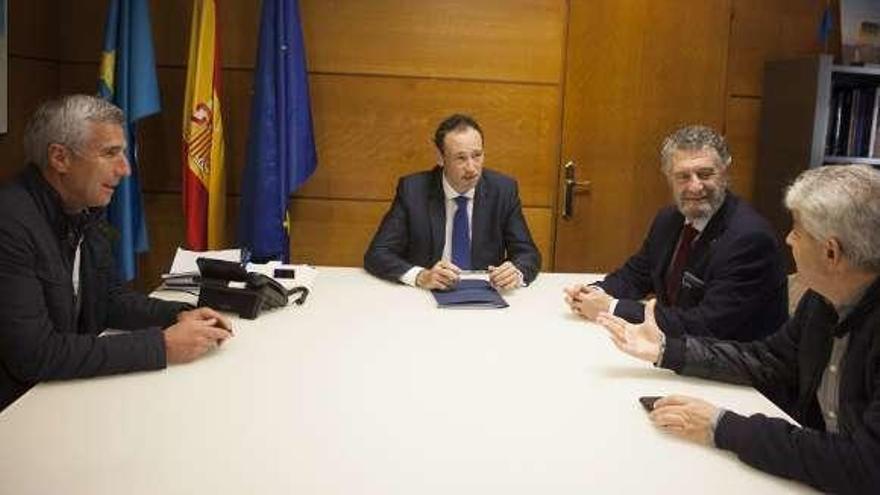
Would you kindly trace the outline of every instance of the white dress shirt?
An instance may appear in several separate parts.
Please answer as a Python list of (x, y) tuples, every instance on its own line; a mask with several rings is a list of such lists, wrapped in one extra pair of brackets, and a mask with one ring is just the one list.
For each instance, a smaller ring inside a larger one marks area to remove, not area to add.
[[(445, 199), (445, 208), (446, 212), (445, 225), (445, 236), (443, 252), (441, 259), (447, 261), (451, 259), (452, 240), (453, 220), (458, 207), (455, 199), (459, 196), (467, 196), (470, 200), (467, 204), (467, 211), (469, 231), (469, 238), (472, 238), (473, 224), (472, 220), (473, 216), (473, 201), (475, 193), (475, 187), (469, 190), (460, 194), (449, 184), (444, 174), (442, 174), (442, 183)], [(418, 275), (426, 267), (414, 266), (400, 277), (401, 282), (411, 286), (416, 286), (416, 279)]]

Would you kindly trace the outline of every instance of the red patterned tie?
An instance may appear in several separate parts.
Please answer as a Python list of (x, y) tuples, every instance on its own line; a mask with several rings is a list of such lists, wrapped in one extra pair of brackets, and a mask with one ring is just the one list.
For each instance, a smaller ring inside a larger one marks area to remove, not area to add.
[(680, 235), (679, 245), (672, 262), (667, 270), (666, 285), (667, 298), (670, 305), (675, 305), (681, 284), (683, 271), (686, 265), (693, 241), (700, 232), (689, 224), (685, 224)]

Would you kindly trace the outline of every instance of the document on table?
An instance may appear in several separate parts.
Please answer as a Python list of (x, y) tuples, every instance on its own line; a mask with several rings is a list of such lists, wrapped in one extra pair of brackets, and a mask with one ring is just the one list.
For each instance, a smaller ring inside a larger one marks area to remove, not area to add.
[(241, 249), (235, 249), (217, 250), (198, 252), (200, 251), (191, 251), (178, 247), (170, 269), (168, 273), (171, 274), (198, 273), (198, 268), (196, 260), (200, 257), (204, 257), (226, 261), (241, 262)]
[(463, 309), (472, 308), (503, 308), (508, 307), (508, 304), (491, 284), (487, 280), (473, 279), (461, 279), (452, 290), (432, 290), (432, 293), (437, 303), (439, 308), (459, 308)]

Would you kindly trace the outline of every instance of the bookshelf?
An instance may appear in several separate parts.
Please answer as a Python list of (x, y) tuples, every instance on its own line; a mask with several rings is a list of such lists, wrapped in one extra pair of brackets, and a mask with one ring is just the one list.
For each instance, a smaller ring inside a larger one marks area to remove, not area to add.
[(765, 67), (761, 118), (759, 132), (758, 154), (753, 201), (757, 209), (768, 219), (782, 237), (786, 234), (790, 226), (790, 219), (782, 204), (785, 187), (804, 169), (828, 164), (859, 163), (880, 166), (880, 67), (860, 67), (835, 65), (830, 54), (796, 59), (766, 62)]

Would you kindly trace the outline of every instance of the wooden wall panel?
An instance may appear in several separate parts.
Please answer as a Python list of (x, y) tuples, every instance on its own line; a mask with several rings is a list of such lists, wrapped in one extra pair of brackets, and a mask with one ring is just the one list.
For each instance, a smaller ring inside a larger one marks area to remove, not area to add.
[(754, 196), (754, 176), (761, 171), (756, 170), (757, 158), (758, 131), (760, 116), (760, 100), (755, 98), (729, 98), (726, 113), (726, 135), (733, 159), (730, 171), (732, 183), (731, 189), (744, 199), (751, 200)]
[[(182, 185), (182, 112), (185, 89), (186, 70), (182, 68), (173, 68), (161, 67), (158, 71), (162, 108), (160, 113), (145, 120), (138, 131), (141, 145), (140, 160), (142, 167), (141, 175), (144, 189), (153, 192), (181, 192)], [(226, 141), (234, 140), (234, 136), (226, 134)], [(226, 113), (225, 107), (222, 113)]]
[[(487, 134), (488, 165), (518, 177), (525, 205), (549, 208), (555, 199), (555, 170), (558, 160), (558, 123), (565, 3), (559, 0), (482, 1), (475, 7), (460, 0), (405, 4), (386, 0), (368, 2), (303, 0), (301, 4), (312, 91), (312, 106), (320, 161), (317, 173), (299, 194), (314, 210), (293, 233), (296, 240), (302, 228), (324, 263), (352, 263), (359, 258), (393, 192), (398, 175), (428, 168), (436, 161), (430, 137), (439, 119), (455, 111), (467, 111), (479, 118)], [(182, 240), (180, 193), (180, 133), (191, 10), (189, 2), (150, 0), (163, 111), (143, 121), (139, 129), (139, 161), (153, 249), (142, 260), (144, 276), (152, 284), (167, 266), (173, 247)], [(254, 61), (258, 38), (259, 3), (240, 0), (219, 3), (223, 74), (223, 108), (225, 127), (230, 213), (229, 244), (234, 240), (239, 188), (245, 159)], [(52, 15), (65, 21), (58, 30), (61, 80), (57, 84), (62, 92), (93, 92), (106, 12), (106, 0), (60, 3)], [(352, 220), (329, 214), (340, 204), (357, 204), (351, 211), (383, 205), (360, 233), (366, 240), (348, 247), (338, 242), (332, 233), (347, 231)], [(309, 229), (322, 231), (327, 236), (308, 236)], [(550, 225), (543, 226), (549, 250)], [(329, 222), (318, 227), (311, 218)]]
[[(254, 68), (255, 58), (258, 41), (258, 32), (261, 1), (224, 1), (218, 2), (217, 16), (220, 38), (221, 56), (223, 67), (230, 68)], [(185, 67), (187, 59), (192, 10), (191, 2), (182, 2), (178, 0), (151, 0), (155, 38), (157, 65)]]
[[(719, 127), (723, 122), (727, 38), (718, 34), (728, 30), (727, 2), (706, 2), (698, 0), (680, 2), (679, 9), (671, 9), (666, 2), (584, 1), (572, 3), (570, 22), (565, 89), (562, 162), (573, 160), (578, 164), (578, 179), (591, 181), (591, 190), (576, 197), (574, 217), (557, 223), (555, 260), (562, 269), (586, 268), (591, 271), (606, 271), (618, 266), (643, 240), (646, 226), (660, 206), (669, 202), (668, 186), (660, 170), (659, 151), (663, 138), (677, 127), (696, 122)], [(681, 10), (697, 20), (682, 30)]]
[[(143, 195), (145, 209), (147, 213), (148, 236), (150, 249), (147, 253), (139, 257), (138, 276), (134, 285), (143, 290), (153, 290), (160, 282), (160, 275), (166, 272), (170, 266), (178, 246), (183, 246), (185, 234), (185, 226), (182, 211), (182, 197), (180, 193), (152, 192), (146, 191)], [(225, 247), (235, 247), (233, 241), (237, 227), (238, 215), (238, 203), (237, 198), (230, 198), (227, 205), (226, 229), (229, 241)]]
[(71, 94), (76, 93), (95, 94), (97, 89), (98, 81), (99, 64), (96, 62), (68, 62), (62, 61), (58, 63), (60, 76), (58, 84), (59, 94)]
[[(296, 262), (323, 265), (362, 266), (364, 254), (380, 222), (390, 205), (390, 201), (378, 201), (320, 200), (301, 198), (294, 200), (291, 207), (293, 230), (291, 242), (292, 257)], [(547, 261), (552, 257), (550, 252), (551, 246), (553, 217), (550, 208), (524, 208), (524, 214), (539, 250)]]
[(731, 20), (728, 83), (727, 91), (728, 95), (724, 131), (731, 145), (734, 158), (734, 166), (731, 171), (733, 182), (732, 189), (746, 199), (754, 199), (755, 175), (763, 172), (756, 168), (764, 63), (769, 60), (794, 57), (817, 53), (822, 50), (817, 38), (817, 31), (826, 0), (778, 0), (771, 2), (759, 0), (734, 0)]
[(296, 262), (323, 265), (362, 266), (364, 253), (382, 217), (389, 207), (389, 203), (383, 201), (371, 202), (340, 200), (295, 199), (291, 208), (293, 231), (291, 235), (291, 256)]
[[(109, 0), (79, 0), (75, 1), (62, 1), (52, 2), (54, 11), (53, 16), (58, 25), (51, 28), (57, 32), (59, 42), (57, 48), (58, 60), (66, 62), (80, 62), (97, 63), (100, 59), (104, 38), (104, 32)], [(154, 39), (158, 33), (154, 18), (153, 23)]]
[[(185, 68), (159, 67), (158, 72), (161, 102), (160, 112), (141, 121), (139, 128), (139, 162), (141, 166), (142, 187), (149, 192), (181, 192), (181, 145), (182, 109), (185, 86)], [(237, 194), (239, 181), (244, 161), (250, 103), (250, 90), (252, 75), (249, 71), (233, 70), (223, 70), (224, 90), (222, 95), (227, 161), (230, 171), (228, 178), (231, 194)], [(60, 83), (61, 93), (94, 92), (97, 82), (98, 63), (68, 63), (64, 62), (59, 65), (64, 75)]]
[(29, 117), (41, 102), (57, 94), (58, 88), (58, 67), (55, 62), (11, 56), (8, 60), (8, 133), (0, 136), (0, 179), (14, 175), (24, 164), (23, 138), (25, 125)]
[(730, 44), (728, 93), (732, 95), (743, 95), (760, 96), (764, 61), (817, 53), (821, 50), (817, 38), (818, 26), (826, 0), (733, 0), (733, 11), (730, 29)]
[(320, 72), (349, 72), (373, 74), (555, 83), (561, 82), (565, 2), (556, 0), (436, 0), (429, 2), (402, 2), (398, 0), (375, 0), (367, 2), (359, 0), (306, 0), (301, 5), (310, 70)]
[[(472, 1), (460, 0), (403, 3), (393, 0), (362, 1), (358, 0), (301, 0), (300, 7), (310, 70), (320, 72), (388, 74), (422, 77), (450, 77), (558, 83), (561, 72), (561, 53), (565, 5), (560, 0), (486, 0), (475, 9)], [(68, 61), (95, 61), (101, 45), (106, 8), (106, 0), (85, 0), (76, 2), (59, 2), (51, 8), (71, 27), (54, 31), (44, 18), (34, 15), (32, 24), (43, 32), (58, 32), (62, 40), (60, 59)], [(253, 68), (258, 40), (260, 2), (238, 0), (220, 2), (218, 9), (223, 65), (230, 68)], [(150, 0), (157, 63), (161, 66), (184, 66), (186, 62), (192, 4), (176, 0)], [(54, 43), (45, 42), (46, 51), (53, 50)], [(42, 0), (43, 9), (51, 2)], [(81, 29), (93, 25), (98, 29)]]
[(352, 76), (316, 75), (311, 78), (314, 123), (319, 154), (319, 165), (316, 173), (299, 193), (305, 197), (361, 198), (390, 200), (393, 196), (397, 178), (407, 173), (428, 169), (436, 163), (437, 154), (432, 142), (434, 130), (442, 118), (456, 111), (471, 113), (480, 122), (485, 134), (486, 165), (514, 175), (519, 181), (523, 202), (530, 206), (551, 206), (555, 198), (559, 106), (558, 89), (546, 86)]
[[(570, 1), (557, 0), (439, 0), (432, 2), (400, 2), (396, 0), (301, 0), (320, 163), (317, 173), (298, 196), (309, 208), (332, 210), (335, 204), (353, 204), (368, 212), (383, 205), (358, 234), (367, 239), (338, 254), (340, 264), (359, 257), (390, 197), (398, 175), (428, 168), (436, 158), (429, 138), (438, 120), (452, 111), (471, 111), (486, 128), (487, 165), (517, 176), (533, 232), (548, 262), (552, 256), (553, 210), (561, 133), (559, 123), (564, 38)], [(588, 167), (613, 167), (612, 174), (655, 173), (656, 160), (641, 159), (639, 171), (625, 171), (601, 150), (628, 147), (635, 156), (652, 156), (658, 143), (643, 136), (664, 133), (673, 122), (694, 120), (700, 114), (691, 103), (712, 99), (711, 95), (692, 94), (692, 71), (669, 67), (662, 54), (675, 39), (693, 36), (693, 29), (730, 33), (727, 94), (759, 95), (763, 59), (815, 51), (815, 27), (824, 0), (732, 0), (730, 25), (700, 25), (683, 31), (679, 22), (652, 24), (660, 32), (637, 46), (621, 46), (626, 30), (639, 29), (637, 19), (674, 17), (668, 2), (651, 2), (649, 9), (588, 1), (588, 28), (594, 60), (568, 62), (593, 64), (597, 98), (585, 100), (574, 88), (565, 103), (583, 106), (586, 116), (597, 114), (588, 135), (568, 136), (568, 140), (581, 140), (593, 150)], [(94, 92), (107, 0), (68, 2), (35, 1), (14, 3), (10, 9), (10, 104), (12, 132), (0, 138), (0, 155), (5, 163), (21, 162), (20, 129), (36, 103), (60, 92)], [(152, 275), (168, 264), (166, 246), (157, 251), (159, 241), (177, 244), (180, 238), (180, 117), (191, 9), (190, 2), (151, 0), (152, 20), (163, 102), (163, 113), (146, 120), (141, 127), (141, 161), (154, 249), (147, 258)], [(230, 201), (230, 225), (234, 225), (249, 122), (251, 81), (257, 42), (259, 2), (231, 0), (219, 3), (224, 86), (223, 98), (226, 127)], [(759, 100), (734, 99), (723, 104), (710, 124), (725, 127), (736, 152), (735, 189), (748, 196)], [(632, 206), (667, 201), (663, 185), (645, 183), (636, 191), (616, 192), (632, 197)], [(625, 208), (605, 213), (628, 225), (627, 230), (639, 231), (643, 225), (631, 225)], [(351, 221), (325, 213), (323, 217), (340, 223), (322, 228), (337, 231)], [(638, 59), (649, 60), (637, 75), (624, 70)], [(659, 97), (658, 87), (680, 88), (675, 97)], [(695, 57), (708, 64), (712, 51), (699, 46)], [(314, 252), (333, 253), (330, 238)], [(617, 68), (623, 76), (610, 80), (605, 76)], [(718, 3), (704, 8), (718, 10)]]
[(181, 245), (185, 232), (185, 227), (181, 212), (181, 200), (180, 194), (145, 193), (143, 197), (144, 201), (144, 207), (147, 212), (147, 226), (149, 242), (149, 250), (146, 255), (138, 256), (138, 276), (136, 280), (136, 286), (143, 290), (152, 290), (161, 282), (160, 275), (169, 269), (173, 260), (177, 247)]
[[(659, 206), (668, 203), (670, 197), (667, 180), (659, 173), (659, 151), (663, 139), (674, 130), (688, 124), (699, 123), (720, 129), (723, 123), (727, 69), (728, 39), (717, 34), (728, 30), (729, 22), (729, 0), (715, 0), (711, 2), (686, 2), (689, 16), (701, 20), (682, 30), (680, 12), (657, 2), (648, 2), (650, 7), (647, 12), (651, 35), (643, 37), (640, 49), (642, 60), (633, 112), (641, 135), (635, 144), (638, 155), (635, 165), (636, 174), (649, 180), (635, 180), (634, 198), (638, 198), (634, 224), (647, 223)], [(630, 237), (630, 244), (635, 249), (643, 240), (644, 230)], [(688, 55), (671, 55), (682, 51), (686, 46)], [(656, 208), (644, 208), (653, 204)]]
[[(291, 214), (293, 229), (291, 236), (291, 252), (293, 262), (320, 265), (362, 266), (363, 255), (390, 203), (386, 201), (321, 200), (298, 198), (291, 203)], [(144, 193), (144, 203), (148, 213), (148, 227), (150, 239), (150, 250), (148, 254), (139, 258), (139, 275), (136, 286), (146, 290), (156, 286), (160, 281), (160, 275), (169, 268), (176, 249), (183, 241), (185, 227), (180, 213), (181, 195), (176, 193)], [(524, 213), (536, 244), (546, 263), (551, 260), (553, 215), (549, 208), (525, 208)], [(227, 231), (234, 233), (238, 217), (238, 205), (236, 200), (231, 200), (228, 208)]]
[(57, 45), (57, 33), (52, 27), (52, 3), (48, 0), (34, 0), (27, 2), (8, 2), (7, 76), (8, 101), (3, 103), (7, 105), (7, 117), (8, 133), (0, 135), (0, 181), (12, 176), (24, 166), (23, 138), (24, 130), (27, 119), (40, 102), (56, 94), (58, 90), (58, 68), (55, 62)]
[[(56, 49), (61, 61), (94, 62), (98, 60), (103, 42), (103, 28), (107, 13), (108, 0), (80, 0), (76, 1), (53, 2), (57, 18), (64, 19), (70, 29), (56, 29), (62, 41)], [(253, 68), (256, 51), (260, 1), (218, 1), (218, 21), (220, 28), (223, 67), (238, 67)], [(192, 2), (176, 0), (150, 0), (151, 21), (156, 61), (159, 66), (175, 66), (182, 67), (186, 65), (192, 8)]]
[[(530, 206), (551, 206), (555, 198), (554, 184), (556, 179), (559, 99), (557, 90), (548, 86), (406, 79), (357, 76), (313, 75), (311, 81), (314, 125), (319, 157), (318, 171), (296, 195), (313, 198), (391, 200), (398, 176), (429, 168), (436, 162), (436, 152), (432, 142), (433, 131), (442, 118), (456, 111), (468, 111), (478, 118), (486, 134), (487, 166), (512, 174), (519, 180), (523, 202)], [(145, 189), (155, 191), (180, 191), (180, 157), (181, 109), (185, 84), (185, 70), (176, 68), (159, 68), (163, 111), (143, 122), (141, 153)], [(251, 72), (238, 70), (224, 70), (223, 110), (225, 126), (229, 194), (238, 194), (245, 160), (250, 106)], [(69, 69), (94, 75), (97, 67)]]
[(542, 257), (542, 271), (551, 271), (554, 256), (553, 249), (553, 242), (555, 226), (555, 218), (552, 208), (537, 208), (527, 207), (522, 209), (534, 241)]
[[(58, 32), (54, 11), (57, 2), (50, 0), (12, 0), (7, 2), (8, 22), (8, 54), (10, 58), (15, 57), (41, 59), (45, 61), (58, 59)], [(13, 69), (10, 65), (9, 70), (11, 75)], [(14, 96), (10, 89), (10, 99)]]
[[(224, 134), (227, 174), (227, 190), (229, 195), (236, 195), (240, 192), (241, 178), (245, 164), (247, 141), (250, 124), (251, 92), (253, 75), (250, 71), (235, 69), (225, 69), (222, 74), (223, 86), (221, 97), (224, 126)], [(160, 82), (168, 111), (157, 117), (156, 126), (161, 127), (164, 135), (161, 145), (162, 155), (167, 163), (174, 163), (173, 170), (165, 177), (162, 185), (154, 184), (163, 190), (180, 190), (181, 161), (182, 110), (185, 87), (185, 69), (168, 68), (160, 70)]]

